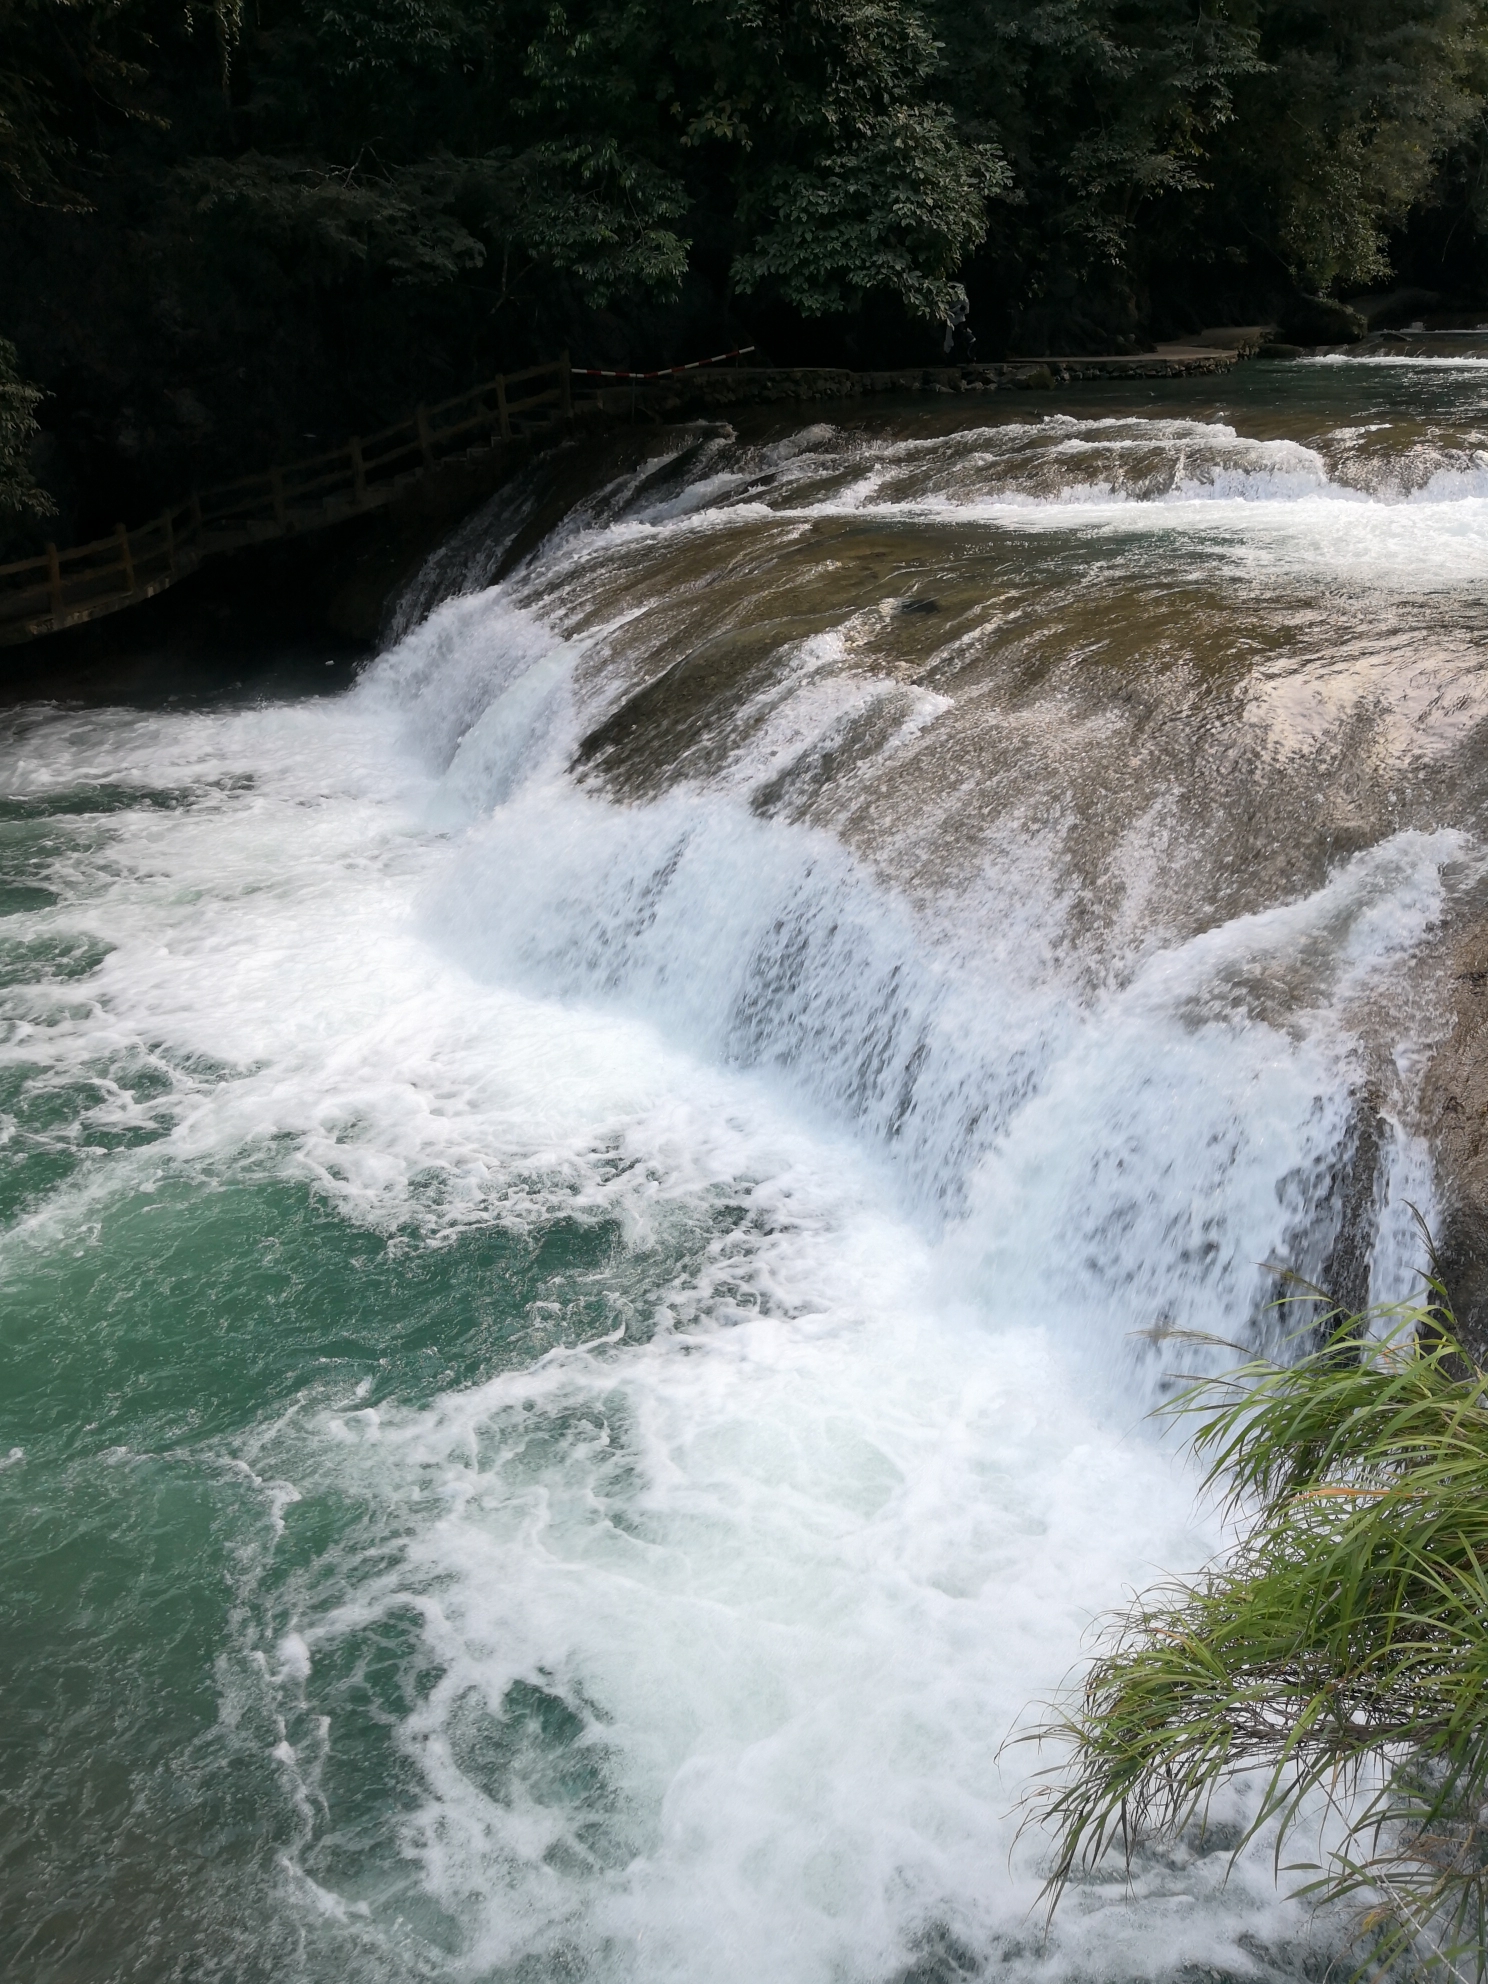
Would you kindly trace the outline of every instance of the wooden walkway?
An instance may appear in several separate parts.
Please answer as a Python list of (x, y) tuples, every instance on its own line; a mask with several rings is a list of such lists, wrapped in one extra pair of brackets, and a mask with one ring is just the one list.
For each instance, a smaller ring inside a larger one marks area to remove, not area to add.
[(131, 531), (120, 523), (110, 536), (61, 552), (50, 544), (43, 556), (0, 566), (0, 647), (19, 644), (120, 610), (161, 592), (196, 569), (206, 558), (277, 538), (314, 531), (390, 503), (422, 477), (447, 462), (477, 458), (522, 437), (553, 429), (572, 418), (572, 372), (566, 352), (558, 360), (502, 376), (436, 405), (419, 407), (407, 420), (335, 450), (200, 492)]

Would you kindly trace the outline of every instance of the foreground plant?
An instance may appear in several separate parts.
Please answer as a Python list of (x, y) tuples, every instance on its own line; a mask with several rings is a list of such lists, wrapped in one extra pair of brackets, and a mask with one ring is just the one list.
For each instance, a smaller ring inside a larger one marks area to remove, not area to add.
[(1488, 1383), (1435, 1310), (1401, 1309), (1340, 1322), (1322, 1349), (1288, 1366), (1260, 1360), (1188, 1388), (1167, 1409), (1195, 1419), (1194, 1445), (1244, 1540), (1193, 1584), (1162, 1586), (1111, 1623), (1079, 1695), (1031, 1738), (1061, 1742), (1065, 1761), (1032, 1806), (1055, 1830), (1058, 1850), (1046, 1891), (1053, 1906), (1074, 1874), (1117, 1846), (1128, 1858), (1139, 1841), (1202, 1825), (1216, 1790), (1243, 1773), (1259, 1773), (1263, 1793), (1241, 1843), (1274, 1825), (1278, 1871), (1321, 1807), (1330, 1807), (1337, 1843), (1285, 1868), (1309, 1876), (1297, 1892), (1320, 1901), (1359, 1900), (1372, 1966), (1415, 1953), (1480, 1978), (1488, 1971)]

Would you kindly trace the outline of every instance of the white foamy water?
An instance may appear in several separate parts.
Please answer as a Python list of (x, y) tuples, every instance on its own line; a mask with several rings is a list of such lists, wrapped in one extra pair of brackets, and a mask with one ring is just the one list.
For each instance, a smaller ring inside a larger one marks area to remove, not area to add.
[[(1457, 825), (1408, 824), (1332, 861), (1320, 885), (1176, 936), (1158, 918), (1095, 983), (1070, 963), (1069, 894), (1052, 850), (983, 874), (962, 915), (897, 885), (822, 821), (754, 804), (761, 787), (896, 693), (887, 734), (906, 779), (957, 707), (950, 693), (824, 686), (820, 643), (763, 686), (756, 743), (655, 797), (628, 800), (572, 770), (579, 739), (617, 704), (604, 661), (632, 624), (623, 614), (571, 639), (549, 629), (533, 601), (642, 538), (743, 528), (732, 481), (707, 465), (690, 495), (640, 522), (595, 518), (512, 584), (444, 604), (341, 701), (191, 715), (41, 715), (13, 749), (10, 791), (31, 798), (107, 783), (185, 794), (189, 804), (125, 807), (76, 835), (47, 872), (59, 905), (27, 913), (37, 936), (77, 927), (113, 947), (84, 988), (19, 997), (5, 1054), (68, 1081), (101, 1078), (78, 1120), (153, 1124), (160, 1140), (101, 1160), (29, 1212), (7, 1239), (4, 1272), (86, 1233), (110, 1198), (254, 1175), (305, 1181), (351, 1222), (447, 1248), (486, 1226), (609, 1218), (644, 1271), (603, 1269), (606, 1327), (475, 1382), (369, 1405), (333, 1377), (223, 1451), (260, 1487), (266, 1513), (220, 1678), (225, 1718), (260, 1700), (293, 1822), (277, 1854), (278, 1904), (347, 1975), (826, 1982), (976, 1974), (1154, 1977), (1184, 1964), (1286, 1968), (1315, 1927), (1277, 1896), (1268, 1860), (1186, 1848), (1075, 1890), (1047, 1943), (1034, 1910), (1046, 1846), (1017, 1832), (1017, 1801), (1035, 1761), (1004, 1739), (1075, 1664), (1090, 1620), (1157, 1573), (1193, 1570), (1221, 1541), (1182, 1456), (1146, 1419), (1165, 1367), (1142, 1330), (1261, 1331), (1273, 1260), (1317, 1264), (1339, 1227), (1337, 1169), (1367, 1087), (1384, 1126), (1371, 1292), (1386, 1300), (1412, 1287), (1411, 1200), (1431, 1209), (1429, 1165), (1402, 1106), (1399, 984), (1476, 855)], [(1192, 508), (1179, 475), (1163, 496), (1122, 505), (1122, 527), (1213, 529), (1227, 503), (1277, 517), (1276, 555), (1379, 561), (1381, 536), (1321, 541), (1318, 514), (1396, 531), (1391, 554), (1455, 570), (1485, 530), (1478, 501), (1416, 506), (1210, 493)], [(396, 1640), (406, 1672), (386, 1733), (403, 1775), (375, 1853), (341, 1817), (348, 1710), (318, 1690)], [(274, 1570), (296, 1499), (355, 1511), (311, 1558)], [(776, 457), (794, 477), (832, 440), (819, 429)], [(144, 1059), (160, 1074), (152, 1093), (107, 1082)], [(960, 437), (957, 473), (974, 482), (984, 436)], [(788, 516), (838, 512), (794, 490)]]
[[(801, 524), (832, 519), (954, 526), (967, 531), (1069, 533), (1124, 541), (1157, 536), (1259, 586), (1320, 578), (1400, 596), (1475, 588), (1488, 514), (1488, 435), (1469, 428), (1402, 449), (1379, 439), (1388, 423), (1358, 422), (1311, 441), (1253, 437), (1227, 419), (1083, 418), (1055, 413), (1035, 421), (1007, 421), (930, 438), (881, 443), (822, 425), (760, 451), (743, 465), (707, 473), (707, 457), (683, 490), (639, 501), (611, 529), (643, 543), (657, 531), (750, 529), (766, 518)], [(570, 548), (581, 555), (588, 541), (577, 535)]]
[(1332, 353), (1292, 361), (1303, 365), (1329, 368), (1361, 366), (1398, 368), (1412, 372), (1421, 372), (1481, 369), (1488, 361), (1482, 354), (1424, 356), (1384, 353), (1357, 355), (1346, 353)]

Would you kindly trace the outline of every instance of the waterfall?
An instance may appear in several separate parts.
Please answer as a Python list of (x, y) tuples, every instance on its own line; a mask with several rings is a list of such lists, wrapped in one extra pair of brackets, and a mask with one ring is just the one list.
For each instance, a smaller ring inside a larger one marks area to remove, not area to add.
[[(76, 1975), (233, 1977), (929, 1984), (977, 1976), (1170, 1977), (1189, 1967), (1296, 1976), (1343, 1933), (1279, 1894), (1264, 1850), (1230, 1864), (1225, 1827), (1082, 1883), (1042, 1938), (1043, 1843), (1017, 1826), (1034, 1756), (1007, 1741), (1077, 1665), (1090, 1625), (1134, 1586), (1194, 1569), (1225, 1541), (1178, 1442), (1147, 1416), (1171, 1385), (1175, 1328), (1280, 1345), (1279, 1264), (1377, 1302), (1412, 1293), (1440, 1187), (1418, 1107), (1423, 1066), (1449, 1023), (1448, 939), (1481, 890), (1481, 548), (1488, 512), (1473, 372), (1275, 365), (1260, 383), (1175, 382), (1160, 405), (923, 411), (835, 424), (692, 427), (625, 444), (550, 529), (537, 472), (466, 526), (404, 597), (386, 650), (342, 697), (189, 710), (34, 706), (11, 721), (3, 848), (7, 1212), (0, 1266), (16, 1370), (0, 1482), (37, 1606), (17, 1795), (44, 1811), (50, 1782), (72, 1784), (76, 1834), (21, 1834), (24, 1880), (91, 1897), (67, 1950)], [(127, 1893), (108, 1870), (124, 1834), (151, 1843)], [(80, 1582), (41, 1569), (70, 1536)]]

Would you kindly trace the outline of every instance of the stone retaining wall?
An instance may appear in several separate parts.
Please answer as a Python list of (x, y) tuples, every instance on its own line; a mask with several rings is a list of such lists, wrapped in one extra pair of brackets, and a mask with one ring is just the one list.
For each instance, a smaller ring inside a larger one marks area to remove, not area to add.
[(632, 405), (657, 420), (724, 407), (749, 407), (819, 399), (861, 399), (870, 393), (991, 393), (1045, 391), (1083, 379), (1183, 379), (1194, 373), (1225, 373), (1236, 363), (1237, 352), (1188, 349), (1181, 351), (1142, 351), (1131, 357), (1051, 357), (1047, 359), (1005, 359), (994, 365), (917, 365), (893, 371), (849, 371), (840, 365), (778, 365), (686, 373), (635, 385), (613, 385), (588, 394), (575, 378), (575, 399), (599, 405), (606, 413), (627, 413)]
[(881, 394), (979, 394), (1002, 390), (1045, 390), (1077, 381), (1164, 378), (1228, 372), (1238, 360), (1236, 351), (1219, 349), (1162, 350), (1129, 356), (1053, 357), (963, 366), (860, 371), (831, 367), (750, 368), (703, 370), (653, 382), (608, 386), (587, 395), (582, 380), (575, 379), (575, 398), (599, 405), (606, 413), (623, 414), (632, 406), (658, 418), (741, 405), (845, 399)]

